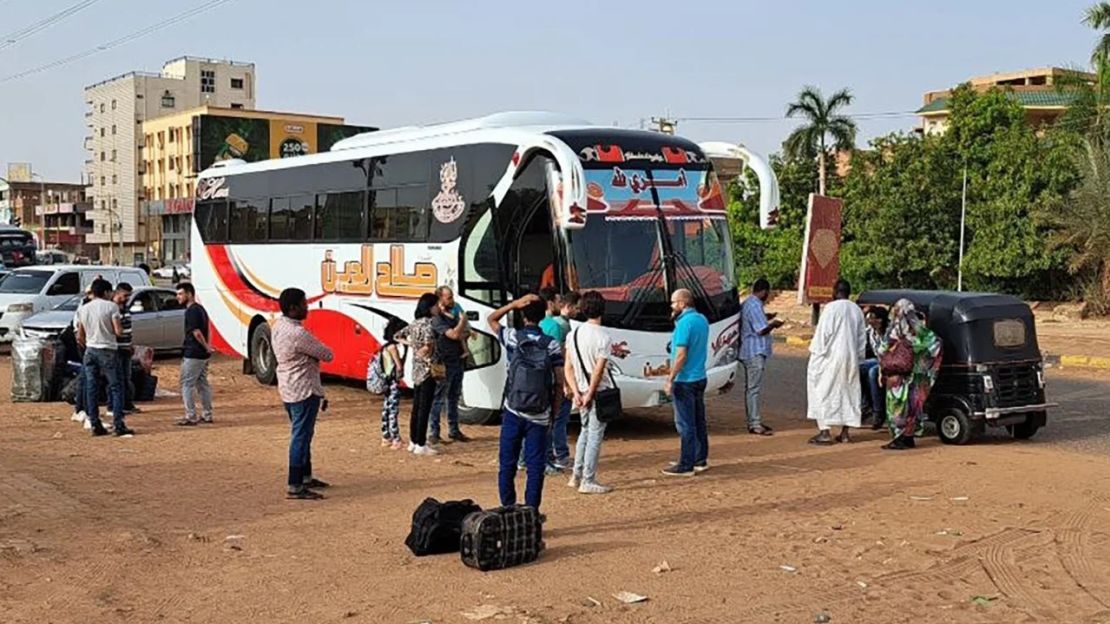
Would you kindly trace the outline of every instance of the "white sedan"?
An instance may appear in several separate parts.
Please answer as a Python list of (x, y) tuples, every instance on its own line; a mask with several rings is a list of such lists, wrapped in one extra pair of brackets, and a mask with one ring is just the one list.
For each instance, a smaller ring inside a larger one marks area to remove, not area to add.
[(176, 269), (176, 274), (178, 278), (187, 278), (191, 276), (191, 273), (189, 265), (181, 264), (170, 264), (159, 268), (153, 271), (153, 276), (164, 279), (173, 279)]

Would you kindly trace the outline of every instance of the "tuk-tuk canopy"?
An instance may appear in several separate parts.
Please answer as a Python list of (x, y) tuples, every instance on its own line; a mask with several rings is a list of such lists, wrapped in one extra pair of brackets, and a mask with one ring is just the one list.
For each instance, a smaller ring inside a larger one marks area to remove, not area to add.
[(942, 339), (944, 347), (943, 363), (972, 365), (996, 362), (1041, 359), (1035, 328), (1033, 312), (1025, 302), (1013, 296), (989, 293), (973, 293), (945, 291), (896, 290), (873, 290), (862, 293), (857, 300), (858, 304), (865, 307), (876, 305), (890, 307), (900, 299), (907, 299), (913, 303), (918, 312), (925, 315), (928, 326)]

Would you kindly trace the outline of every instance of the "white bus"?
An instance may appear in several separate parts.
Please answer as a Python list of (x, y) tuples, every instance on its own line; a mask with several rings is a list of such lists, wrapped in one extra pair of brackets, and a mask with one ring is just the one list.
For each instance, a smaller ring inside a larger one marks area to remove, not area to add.
[(442, 284), (452, 286), (473, 327), (462, 393), (462, 418), (470, 423), (488, 421), (500, 407), (506, 361), (496, 338), (485, 331), (487, 315), (508, 301), (549, 284), (560, 290), (600, 291), (608, 301), (603, 322), (612, 334), (614, 370), (626, 407), (652, 407), (668, 401), (661, 389), (669, 367), (670, 292), (689, 287), (711, 324), (707, 395), (728, 391), (737, 373), (739, 304), (724, 195), (705, 153), (691, 141), (663, 134), (599, 127), (551, 113), (503, 113), (473, 120), (361, 134), (336, 143), (329, 152), (255, 163), (223, 162), (198, 176), (193, 232), (193, 280), (210, 316), (213, 342), (221, 352), (241, 357), (262, 383), (273, 383), (275, 375), (269, 325), (279, 313), (277, 296), (286, 286), (304, 289), (311, 304), (306, 326), (337, 352), (323, 372), (349, 378), (363, 378), (391, 316), (411, 321), (416, 298)]

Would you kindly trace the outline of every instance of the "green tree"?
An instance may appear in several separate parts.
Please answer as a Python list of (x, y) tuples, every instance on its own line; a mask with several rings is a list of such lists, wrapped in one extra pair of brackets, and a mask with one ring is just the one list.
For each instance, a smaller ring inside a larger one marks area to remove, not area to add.
[(1110, 2), (1102, 1), (1087, 8), (1082, 22), (1089, 27), (1102, 31), (1101, 37), (1092, 52), (1091, 61), (1093, 65), (1099, 65), (1101, 60), (1110, 58)]
[(856, 124), (849, 117), (838, 113), (841, 109), (851, 104), (853, 97), (848, 89), (841, 89), (825, 100), (817, 87), (805, 86), (795, 101), (787, 106), (786, 117), (802, 117), (806, 122), (791, 133), (783, 145), (788, 158), (802, 160), (816, 158), (818, 175), (818, 192), (823, 196), (826, 192), (828, 149), (833, 148), (839, 151), (849, 151), (854, 149), (857, 130)]

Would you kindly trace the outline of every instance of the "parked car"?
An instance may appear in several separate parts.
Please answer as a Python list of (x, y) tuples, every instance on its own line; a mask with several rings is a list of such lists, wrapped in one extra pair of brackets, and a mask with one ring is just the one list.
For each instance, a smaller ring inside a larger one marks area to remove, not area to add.
[(149, 278), (142, 270), (126, 267), (97, 267), (77, 265), (54, 265), (43, 267), (25, 267), (14, 270), (0, 283), (0, 343), (10, 342), (19, 330), (24, 319), (38, 312), (50, 309), (75, 295), (81, 294), (92, 281), (99, 277), (111, 282), (126, 281), (136, 287), (152, 285)]
[(185, 264), (167, 264), (153, 271), (153, 276), (163, 279), (173, 279), (176, 270), (177, 278), (188, 278), (192, 275), (189, 265)]
[(1056, 405), (1046, 401), (1043, 359), (1038, 344), (1032, 310), (1023, 300), (1008, 295), (938, 291), (881, 290), (863, 292), (856, 302), (862, 306), (877, 305), (890, 306), (903, 297), (911, 301), (943, 343), (942, 364), (935, 384), (926, 403), (925, 412), (936, 426), (942, 442), (965, 445), (988, 426), (1005, 426), (1014, 438), (1029, 439), (1046, 424), (1047, 410)]
[[(131, 312), (134, 345), (150, 346), (158, 352), (178, 351), (182, 348), (184, 336), (184, 308), (177, 302), (175, 290), (145, 286), (136, 288), (126, 304)], [(50, 310), (39, 313), (24, 319), (21, 328), (23, 334), (30, 337), (50, 338), (59, 336), (72, 321), (83, 295), (77, 295), (67, 299)]]
[(35, 253), (36, 264), (41, 265), (51, 265), (70, 264), (68, 256), (63, 252), (56, 250), (40, 250)]

